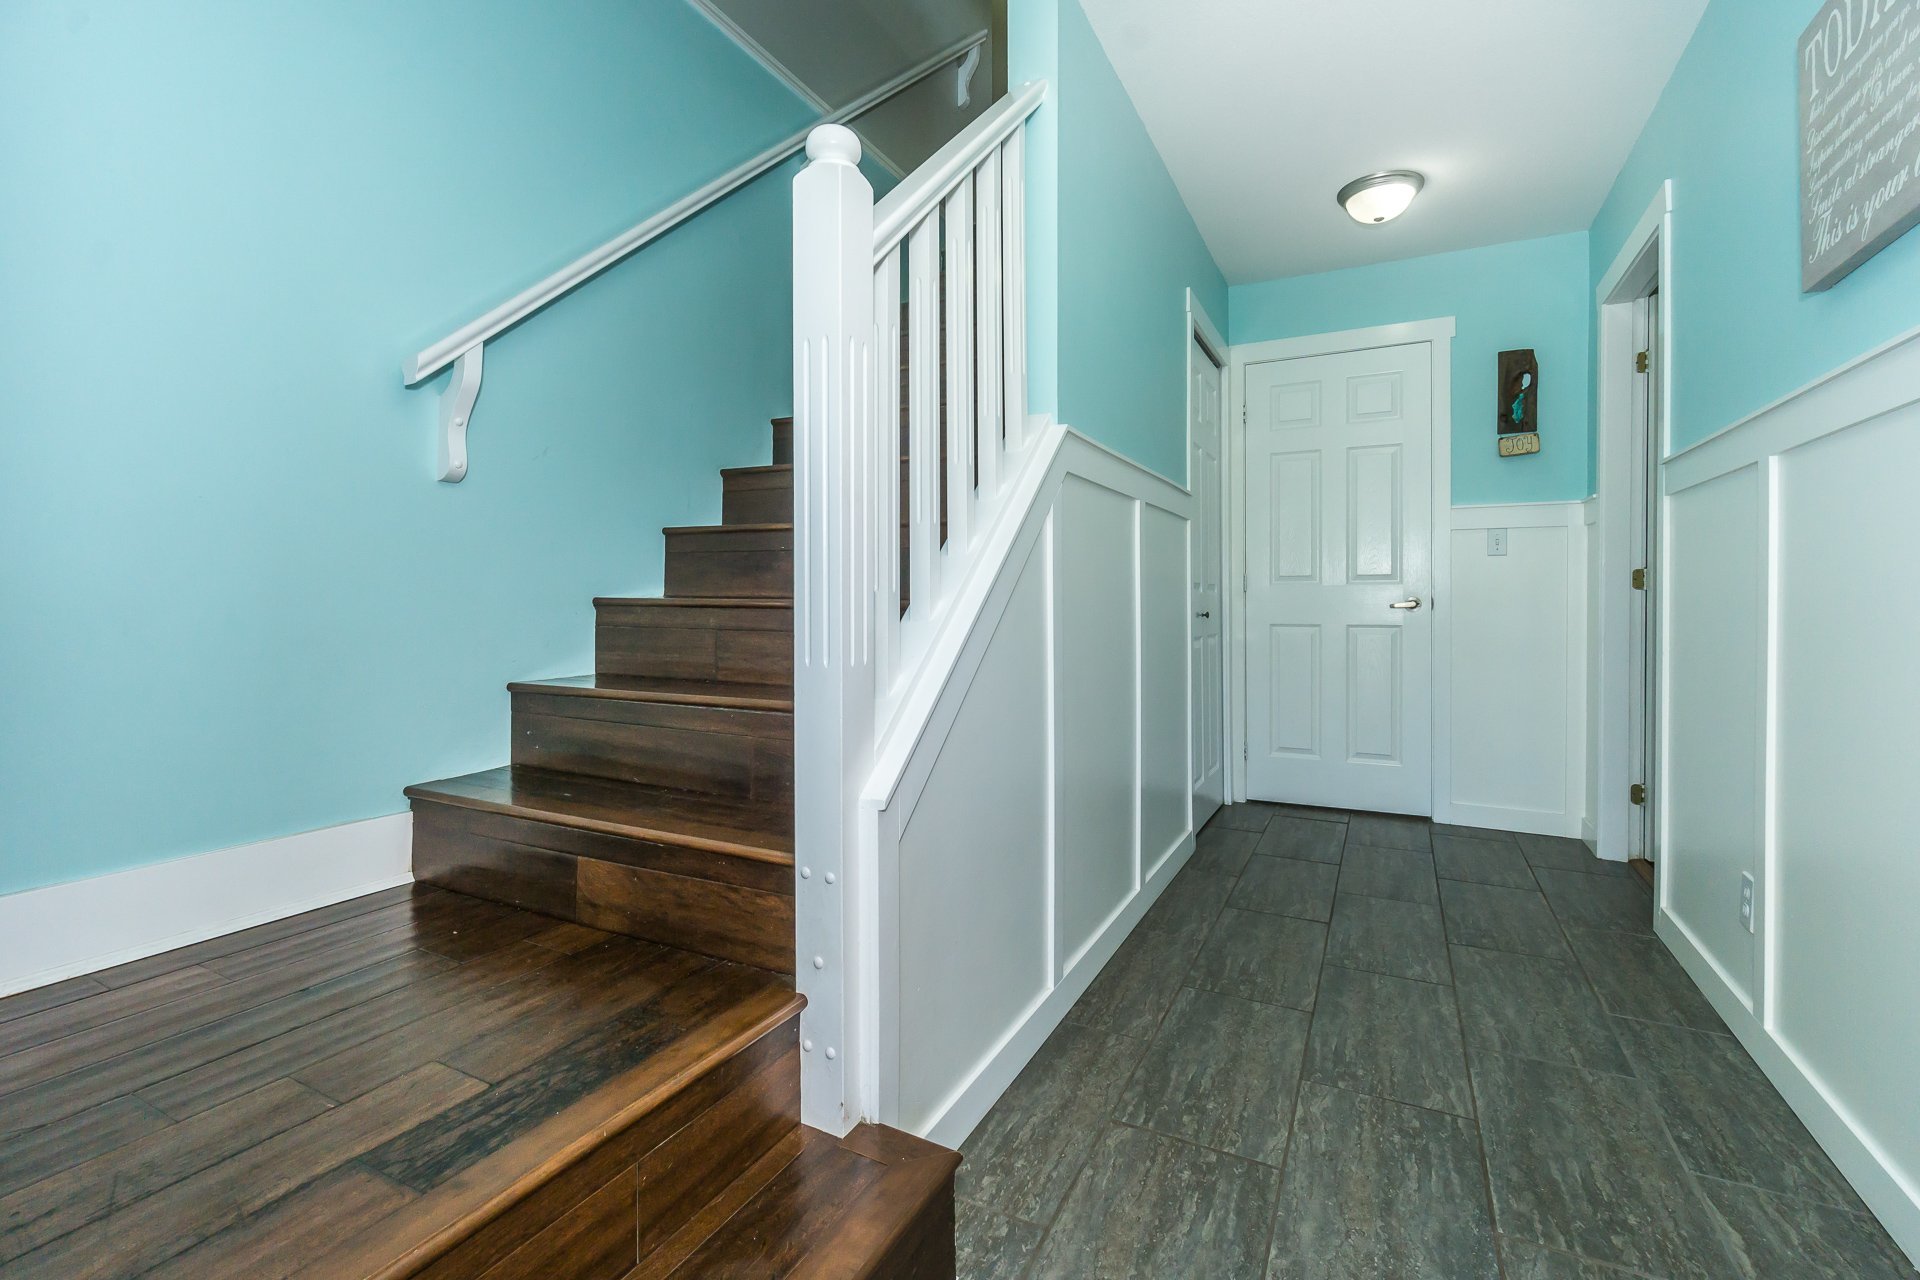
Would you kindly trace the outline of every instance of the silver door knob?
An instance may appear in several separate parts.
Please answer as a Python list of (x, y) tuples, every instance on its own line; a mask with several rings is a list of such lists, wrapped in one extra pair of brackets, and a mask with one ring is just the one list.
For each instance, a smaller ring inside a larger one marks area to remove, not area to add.
[(1406, 600), (1390, 603), (1389, 608), (1396, 610), (1414, 611), (1422, 608), (1422, 601), (1418, 598), (1411, 598)]

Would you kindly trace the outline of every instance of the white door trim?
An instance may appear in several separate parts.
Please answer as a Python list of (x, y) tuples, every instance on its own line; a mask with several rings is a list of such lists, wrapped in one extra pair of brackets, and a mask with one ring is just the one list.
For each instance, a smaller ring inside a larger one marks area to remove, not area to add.
[[(1229, 373), (1232, 350), (1191, 286), (1186, 289), (1186, 322), (1182, 335), (1183, 364), (1192, 339), (1197, 338), (1220, 362), (1221, 377), (1231, 383)], [(1229, 645), (1238, 614), (1238, 599), (1230, 588), (1231, 552), (1227, 526), (1231, 501), (1227, 491), (1234, 470), (1223, 455), (1221, 485), (1221, 545), (1230, 562), (1222, 567), (1222, 639)], [(1231, 752), (1231, 706), (1223, 706), (1221, 724), (1229, 740), (1221, 745), (1224, 759), (1223, 803), (1231, 803), (1236, 795), (1238, 760)], [(1230, 705), (1232, 700), (1231, 648), (1223, 656), (1222, 699)], [(1191, 461), (1193, 413), (1191, 376), (1187, 380), (1186, 457)], [(1222, 421), (1224, 456), (1231, 438), (1230, 421)], [(1230, 396), (1222, 395), (1223, 414), (1231, 418)], [(1194, 537), (1199, 512), (1195, 506), (1188, 536)], [(1192, 475), (1186, 477), (1189, 496), (1193, 493)], [(1187, 672), (1187, 689), (1193, 688), (1192, 671)], [(1189, 706), (1189, 726), (1198, 709)], [(1186, 649), (1191, 664), (1191, 635)], [(1192, 776), (1193, 760), (1188, 761), (1188, 777)], [(1191, 753), (1191, 731), (1188, 740)]]
[[(1674, 375), (1672, 306), (1672, 182), (1663, 183), (1596, 290), (1597, 373), (1596, 528), (1600, 543), (1596, 607), (1596, 705), (1588, 710), (1595, 719), (1595, 852), (1603, 858), (1626, 859), (1633, 806), (1628, 797), (1631, 752), (1628, 700), (1645, 694), (1630, 688), (1632, 565), (1631, 506), (1632, 486), (1643, 481), (1633, 451), (1636, 387), (1633, 303), (1658, 284), (1662, 439), (1648, 442), (1662, 465), (1670, 456)], [(1648, 652), (1658, 655), (1657, 635)]]
[[(1213, 321), (1193, 289), (1189, 286), (1186, 292), (1186, 312), (1189, 319), (1187, 332), (1198, 335), (1221, 361), (1224, 370), (1231, 350), (1220, 330)], [(1183, 342), (1187, 334), (1183, 332)]]
[(1226, 478), (1222, 494), (1228, 522), (1228, 653), (1227, 673), (1230, 744), (1243, 748), (1237, 757), (1229, 750), (1230, 800), (1246, 800), (1245, 756), (1248, 738), (1245, 701), (1247, 684), (1244, 621), (1246, 573), (1246, 520), (1242, 480), (1245, 468), (1245, 371), (1249, 364), (1427, 342), (1432, 347), (1432, 435), (1430, 541), (1432, 560), (1432, 809), (1435, 822), (1452, 822), (1450, 738), (1451, 348), (1457, 320), (1448, 317), (1237, 345), (1230, 348)]

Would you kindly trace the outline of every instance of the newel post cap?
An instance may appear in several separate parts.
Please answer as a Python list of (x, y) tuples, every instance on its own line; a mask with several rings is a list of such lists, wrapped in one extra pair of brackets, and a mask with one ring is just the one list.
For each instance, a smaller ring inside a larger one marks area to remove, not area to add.
[(862, 153), (860, 141), (852, 130), (840, 124), (824, 124), (813, 129), (807, 138), (806, 153), (809, 161), (828, 161), (857, 165)]

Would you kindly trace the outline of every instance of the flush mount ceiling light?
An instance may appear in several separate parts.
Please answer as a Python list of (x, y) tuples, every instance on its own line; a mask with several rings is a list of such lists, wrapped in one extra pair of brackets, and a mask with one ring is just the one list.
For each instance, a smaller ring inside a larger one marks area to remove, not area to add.
[(1403, 170), (1370, 174), (1354, 180), (1340, 189), (1337, 199), (1355, 221), (1370, 225), (1381, 224), (1396, 218), (1406, 210), (1424, 185), (1424, 176), (1418, 172)]

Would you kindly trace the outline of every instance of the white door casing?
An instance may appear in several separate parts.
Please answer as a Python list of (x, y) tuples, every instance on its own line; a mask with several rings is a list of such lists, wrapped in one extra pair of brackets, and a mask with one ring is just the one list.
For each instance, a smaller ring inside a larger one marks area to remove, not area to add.
[(1651, 804), (1645, 797), (1654, 782), (1655, 756), (1652, 731), (1654, 699), (1653, 611), (1655, 598), (1651, 577), (1657, 554), (1657, 533), (1653, 516), (1658, 477), (1656, 442), (1662, 439), (1660, 380), (1659, 299), (1658, 290), (1634, 303), (1635, 334), (1639, 350), (1646, 354), (1646, 369), (1636, 371), (1638, 389), (1633, 416), (1634, 483), (1630, 495), (1630, 561), (1645, 575), (1630, 596), (1628, 666), (1629, 777), (1644, 788), (1642, 802), (1630, 809), (1627, 836), (1627, 857), (1652, 860)]
[(1191, 580), (1191, 755), (1193, 804), (1192, 823), (1197, 829), (1223, 802), (1225, 793), (1223, 524), (1222, 491), (1224, 444), (1222, 392), (1223, 372), (1197, 335), (1189, 336), (1189, 487), (1194, 500), (1189, 533)]
[(1242, 394), (1246, 417), (1243, 472), (1246, 542), (1247, 797), (1422, 816), (1433, 812), (1433, 347), (1422, 342), (1247, 364)]

